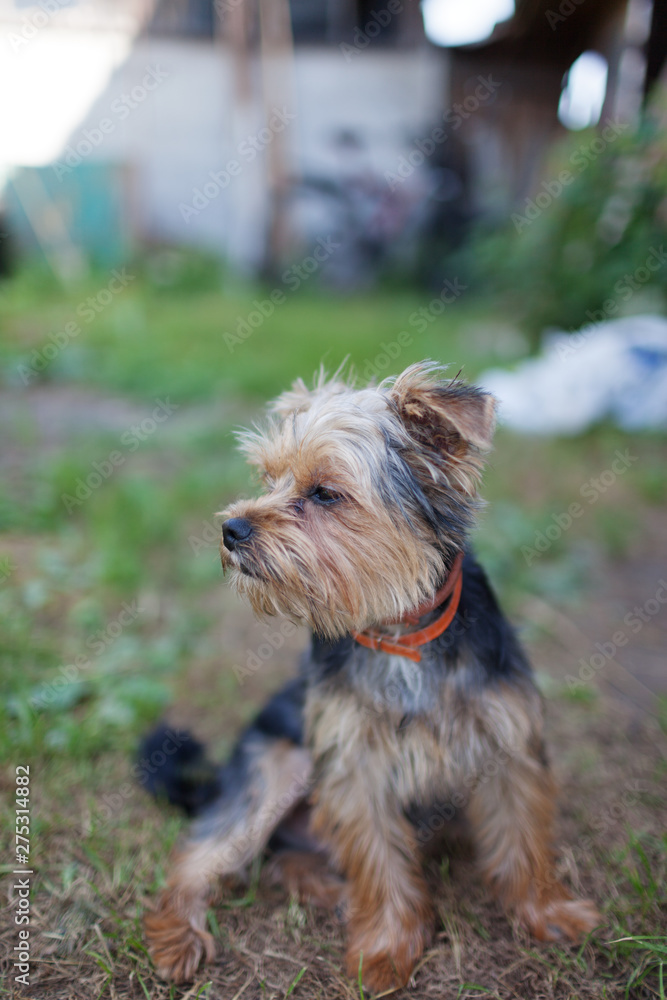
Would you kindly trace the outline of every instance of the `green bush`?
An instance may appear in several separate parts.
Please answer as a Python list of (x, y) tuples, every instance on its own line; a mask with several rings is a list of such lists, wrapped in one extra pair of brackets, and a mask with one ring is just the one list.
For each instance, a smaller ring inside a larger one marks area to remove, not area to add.
[[(477, 289), (502, 298), (535, 343), (544, 328), (577, 329), (594, 320), (610, 319), (648, 309), (662, 311), (667, 290), (667, 257), (662, 243), (667, 235), (667, 132), (657, 111), (634, 130), (596, 129), (578, 133), (557, 146), (544, 172), (544, 181), (501, 227), (478, 232), (457, 262)], [(560, 184), (566, 171), (567, 182)]]

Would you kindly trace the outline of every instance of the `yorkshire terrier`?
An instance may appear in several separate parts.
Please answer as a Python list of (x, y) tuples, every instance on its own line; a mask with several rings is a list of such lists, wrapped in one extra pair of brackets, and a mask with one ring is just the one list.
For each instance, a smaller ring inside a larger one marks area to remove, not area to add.
[(579, 939), (601, 921), (592, 901), (574, 899), (554, 874), (552, 844), (555, 792), (542, 740), (542, 710), (530, 666), (466, 540), (481, 504), (477, 489), (484, 457), (492, 442), (495, 405), (492, 396), (459, 380), (446, 380), (441, 367), (425, 361), (378, 385), (359, 389), (337, 377), (320, 376), (312, 392), (299, 380), (272, 405), (267, 429), (242, 432), (240, 444), (265, 485), (258, 499), (237, 501), (223, 513), (221, 558), (237, 591), (249, 600), (257, 615), (282, 615), (311, 627), (314, 636), (297, 678), (271, 700), (241, 736), (227, 764), (218, 773), (213, 796), (171, 862), (167, 887), (145, 920), (149, 948), (160, 976), (178, 982), (191, 980), (202, 959), (214, 957), (214, 943), (205, 923), (217, 880), (239, 872), (268, 847), (276, 849), (274, 869), (297, 897), (340, 908), (347, 916), (346, 972), (374, 993), (406, 984), (429, 938), (434, 914), (422, 868), (423, 816), (435, 809), (439, 816), (464, 812), (482, 876), (503, 906), (540, 940)]

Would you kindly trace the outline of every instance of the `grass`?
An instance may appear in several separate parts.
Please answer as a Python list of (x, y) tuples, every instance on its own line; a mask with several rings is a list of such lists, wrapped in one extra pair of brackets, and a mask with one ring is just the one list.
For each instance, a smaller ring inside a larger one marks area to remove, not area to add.
[[(661, 837), (647, 837), (631, 832), (626, 848), (620, 854), (620, 869), (629, 891), (624, 900), (624, 918), (632, 917), (632, 911), (639, 905), (644, 917), (663, 911), (667, 903), (666, 881), (667, 871), (667, 836), (663, 833)], [(667, 937), (663, 934), (626, 934), (607, 942), (607, 953), (610, 961), (632, 963), (633, 970), (625, 985), (625, 997), (631, 997), (644, 984), (661, 1000), (665, 1000), (665, 986), (667, 978)], [(621, 931), (621, 920), (616, 925)]]
[[(324, 362), (334, 369), (346, 355), (359, 371), (383, 376), (425, 356), (450, 361), (471, 378), (489, 364), (508, 363), (522, 351), (510, 318), (467, 297), (419, 333), (409, 319), (429, 302), (405, 289), (334, 300), (307, 288), (291, 297), (231, 353), (222, 339), (268, 290), (216, 285), (217, 278), (166, 287), (138, 265), (136, 278), (38, 373), (28, 366), (109, 280), (106, 275), (64, 294), (35, 272), (25, 272), (0, 288), (3, 448), (0, 488), (0, 747), (3, 788), (12, 795), (16, 764), (30, 764), (32, 781), (33, 916), (35, 933), (34, 996), (176, 998), (188, 993), (157, 981), (144, 947), (140, 919), (146, 902), (164, 882), (167, 855), (184, 824), (144, 797), (133, 761), (139, 739), (160, 715), (194, 726), (220, 758), (265, 695), (290, 673), (304, 635), (287, 639), (268, 667), (239, 682), (233, 669), (262, 641), (262, 630), (221, 583), (214, 512), (233, 496), (253, 488), (233, 446), (233, 427), (256, 418), (265, 399)], [(607, 641), (626, 609), (651, 597), (660, 572), (655, 556), (665, 542), (661, 509), (667, 484), (666, 446), (660, 435), (625, 435), (606, 425), (572, 440), (525, 439), (501, 431), (486, 477), (485, 495), (491, 502), (476, 537), (477, 548), (537, 659), (549, 701), (550, 743), (566, 788), (558, 834), (570, 880), (604, 904), (606, 928), (581, 948), (539, 947), (510, 928), (483, 891), (465, 857), (430, 872), (442, 920), (413, 995), (580, 998), (664, 996), (665, 928), (664, 699), (633, 722), (597, 681), (569, 689), (564, 679), (593, 641)], [(334, 918), (295, 908), (278, 889), (267, 886), (258, 866), (247, 884), (211, 912), (211, 929), (228, 959), (203, 970), (189, 997), (356, 998), (360, 989), (342, 976), (343, 931)], [(582, 487), (609, 467), (617, 448), (629, 448), (638, 459), (592, 504), (582, 498)], [(539, 552), (535, 541), (577, 499), (584, 513)], [(646, 656), (661, 656), (657, 620), (650, 620), (631, 647)], [(609, 579), (618, 580), (617, 605), (605, 607), (595, 596)], [(634, 780), (632, 805), (614, 820), (618, 790)], [(7, 956), (16, 942), (10, 910), (0, 929)], [(149, 427), (156, 400), (169, 401), (173, 414)], [(14, 815), (3, 797), (3, 832), (13, 827)], [(397, 346), (402, 330), (413, 335), (412, 344)], [(0, 990), (11, 996), (11, 969)]]

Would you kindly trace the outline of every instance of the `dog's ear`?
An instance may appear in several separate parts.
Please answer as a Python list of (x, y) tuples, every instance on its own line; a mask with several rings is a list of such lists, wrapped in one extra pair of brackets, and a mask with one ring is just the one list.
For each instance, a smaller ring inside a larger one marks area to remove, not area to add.
[(395, 381), (388, 391), (388, 402), (417, 448), (415, 457), (421, 466), (427, 468), (431, 478), (438, 478), (438, 473), (444, 471), (453, 485), (470, 493), (474, 492), (483, 460), (482, 455), (490, 449), (495, 425), (495, 400), (491, 395), (478, 388), (457, 380), (444, 380), (442, 369), (429, 361), (408, 367)]

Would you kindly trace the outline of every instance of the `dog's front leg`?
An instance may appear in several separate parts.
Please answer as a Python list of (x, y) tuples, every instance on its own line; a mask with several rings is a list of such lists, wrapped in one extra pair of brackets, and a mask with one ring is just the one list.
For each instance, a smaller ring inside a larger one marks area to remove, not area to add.
[(496, 776), (480, 784), (472, 795), (468, 811), (480, 865), (488, 883), (505, 907), (515, 913), (526, 927), (540, 940), (580, 939), (602, 921), (593, 901), (574, 899), (554, 874), (552, 843), (555, 788), (548, 766), (533, 749), (516, 752)]
[(317, 793), (313, 817), (313, 831), (326, 842), (337, 864), (349, 881), (348, 947), (346, 959), (348, 975), (356, 980), (360, 969), (364, 986), (374, 993), (406, 984), (430, 934), (432, 914), (427, 888), (421, 870), (418, 847), (412, 827), (402, 815), (399, 803), (383, 785), (386, 777), (378, 772), (366, 774), (362, 763), (354, 773), (329, 780), (325, 777)]

